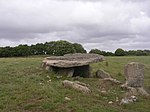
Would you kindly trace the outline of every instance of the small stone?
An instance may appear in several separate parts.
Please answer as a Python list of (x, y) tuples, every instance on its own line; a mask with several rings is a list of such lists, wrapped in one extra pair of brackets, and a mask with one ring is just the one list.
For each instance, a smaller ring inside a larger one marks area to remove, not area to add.
[(109, 101), (108, 104), (113, 104), (113, 101)]
[(132, 99), (135, 99), (137, 97), (135, 96), (131, 96)]
[(126, 98), (125, 98), (121, 100), (120, 104), (128, 104), (129, 102), (130, 101)]
[(132, 103), (133, 101), (133, 99), (128, 99), (129, 103)]
[(102, 91), (100, 92), (102, 93), (106, 93), (106, 91), (104, 90)]
[(62, 76), (56, 76), (57, 80), (58, 79), (62, 78)]
[(41, 85), (43, 85), (43, 83), (38, 83)]
[(119, 102), (119, 98), (117, 96), (116, 98), (116, 102)]
[(48, 78), (50, 78), (50, 76), (45, 76)]
[(51, 82), (51, 79), (47, 81), (47, 82)]
[(116, 100), (116, 102), (119, 102), (119, 100)]
[(137, 97), (135, 96), (131, 96), (132, 101), (136, 102), (137, 101)]
[(127, 98), (128, 97), (126, 97), (121, 100), (120, 104), (127, 104), (132, 103), (137, 101), (137, 97), (133, 95)]
[(67, 101), (68, 101), (72, 100), (68, 97), (65, 97), (66, 102)]

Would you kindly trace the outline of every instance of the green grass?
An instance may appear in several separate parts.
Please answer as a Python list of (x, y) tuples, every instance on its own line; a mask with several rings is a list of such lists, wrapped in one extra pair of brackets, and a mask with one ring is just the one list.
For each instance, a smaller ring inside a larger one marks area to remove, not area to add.
[[(0, 58), (0, 112), (58, 112), (150, 112), (150, 99), (140, 96), (138, 102), (132, 104), (126, 105), (119, 105), (118, 103), (108, 104), (109, 101), (115, 101), (116, 97), (120, 99), (122, 98), (122, 94), (124, 94), (121, 89), (117, 86), (115, 87), (111, 87), (107, 93), (101, 93), (99, 90), (100, 84), (100, 80), (95, 78), (80, 78), (79, 81), (84, 82), (90, 85), (90, 89), (92, 90), (92, 94), (85, 94), (78, 91), (72, 89), (64, 88), (61, 83), (63, 79), (73, 80), (73, 78), (69, 78), (63, 77), (61, 79), (57, 79), (54, 73), (50, 73), (46, 71), (41, 68), (41, 63), (44, 57), (32, 57), (28, 58)], [(93, 75), (97, 69), (103, 69), (109, 73), (115, 78), (121, 81), (124, 81), (124, 66), (128, 63), (134, 61), (142, 63), (146, 65), (145, 74), (145, 83), (144, 83), (146, 90), (150, 90), (150, 56), (144, 57), (106, 57), (104, 62), (97, 63), (92, 65), (93, 71)], [(65, 101), (65, 97), (71, 98), (71, 101)], [(51, 82), (47, 81), (51, 79)]]

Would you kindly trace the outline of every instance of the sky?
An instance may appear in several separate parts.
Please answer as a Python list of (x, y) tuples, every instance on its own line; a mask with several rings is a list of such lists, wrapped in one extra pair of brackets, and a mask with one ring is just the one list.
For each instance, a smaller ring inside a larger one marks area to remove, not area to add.
[(0, 0), (0, 46), (15, 46), (21, 44), (27, 44), (29, 45), (39, 43), (43, 43), (51, 41), (61, 40), (65, 40), (69, 41), (73, 43), (80, 43), (88, 50), (96, 48), (101, 50), (110, 51), (114, 51), (118, 48), (121, 48), (125, 50), (150, 49), (150, 0)]

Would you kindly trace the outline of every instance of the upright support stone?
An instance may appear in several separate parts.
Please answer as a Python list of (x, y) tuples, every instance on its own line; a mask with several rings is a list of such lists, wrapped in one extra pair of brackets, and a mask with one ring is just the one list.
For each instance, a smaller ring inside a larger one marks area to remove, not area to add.
[(125, 71), (126, 81), (126, 85), (130, 87), (143, 87), (144, 79), (144, 67), (145, 69), (144, 65), (136, 62), (132, 62), (128, 64), (125, 66)]

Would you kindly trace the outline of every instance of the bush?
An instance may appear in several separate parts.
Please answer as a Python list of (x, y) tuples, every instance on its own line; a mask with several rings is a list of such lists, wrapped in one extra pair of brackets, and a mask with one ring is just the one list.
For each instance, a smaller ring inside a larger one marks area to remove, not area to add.
[(123, 49), (119, 48), (115, 51), (115, 55), (118, 56), (125, 56), (125, 51)]

